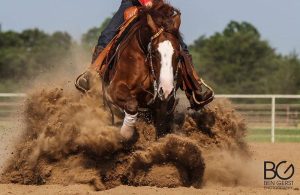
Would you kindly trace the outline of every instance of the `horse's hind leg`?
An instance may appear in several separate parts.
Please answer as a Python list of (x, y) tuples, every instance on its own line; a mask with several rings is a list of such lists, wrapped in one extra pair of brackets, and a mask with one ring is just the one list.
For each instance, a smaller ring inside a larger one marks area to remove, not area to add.
[(111, 85), (108, 90), (111, 98), (114, 103), (122, 109), (124, 110), (125, 114), (125, 116), (122, 127), (120, 132), (123, 137), (128, 140), (132, 138), (134, 134), (135, 124), (137, 119), (138, 111), (138, 103), (136, 99), (137, 98), (132, 95), (131, 96), (131, 91), (127, 85), (123, 83), (120, 83), (116, 85), (112, 84)]

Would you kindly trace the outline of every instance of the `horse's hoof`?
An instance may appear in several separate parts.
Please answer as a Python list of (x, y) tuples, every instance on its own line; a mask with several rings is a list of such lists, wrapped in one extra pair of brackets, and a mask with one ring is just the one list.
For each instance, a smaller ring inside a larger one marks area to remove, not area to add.
[(126, 140), (128, 140), (132, 139), (133, 135), (134, 135), (135, 129), (134, 127), (126, 126), (128, 125), (123, 125), (121, 128), (121, 129), (120, 133), (122, 137)]

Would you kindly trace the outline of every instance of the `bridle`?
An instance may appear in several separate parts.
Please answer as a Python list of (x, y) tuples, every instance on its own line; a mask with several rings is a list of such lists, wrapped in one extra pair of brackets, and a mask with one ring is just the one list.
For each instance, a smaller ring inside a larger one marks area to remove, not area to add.
[[(167, 32), (163, 29), (165, 28), (160, 28), (160, 30), (150, 38), (150, 42), (149, 42), (147, 47), (147, 51), (143, 50), (142, 44), (139, 44), (141, 48), (145, 53), (146, 57), (145, 62), (149, 62), (151, 73), (151, 75), (153, 79), (153, 84), (154, 94), (146, 90), (141, 86), (142, 89), (146, 92), (152, 95), (154, 97), (149, 101), (147, 103), (148, 107), (149, 106), (153, 105), (157, 98), (159, 96), (160, 100), (164, 100), (164, 94), (159, 92), (158, 88), (159, 86), (159, 81), (156, 76), (155, 71), (153, 64), (153, 54), (152, 56), (153, 41), (159, 37), (163, 32)], [(114, 108), (120, 108), (111, 102), (110, 103), (106, 97), (104, 83), (103, 81), (102, 89), (104, 93), (103, 98), (103, 102), (108, 105), (108, 107), (110, 110), (112, 117), (112, 124), (114, 125), (115, 123), (113, 110), (112, 106), (116, 107)], [(176, 89), (178, 78), (179, 71), (180, 67), (180, 63), (179, 62), (174, 78), (174, 86), (173, 95), (168, 98), (174, 97), (175, 100), (176, 98)], [(140, 113), (141, 112), (149, 112), (148, 108), (139, 108)], [(175, 107), (175, 106), (179, 102), (175, 102), (173, 107), (172, 110), (167, 113), (168, 114), (169, 114), (174, 111)]]
[[(156, 76), (155, 71), (153, 64), (153, 57), (152, 53), (153, 47), (153, 41), (159, 37), (163, 32), (167, 32), (163, 29), (165, 28), (160, 28), (160, 30), (150, 38), (150, 42), (148, 43), (147, 50), (147, 54), (146, 61), (148, 61), (150, 66), (151, 72), (151, 74), (153, 78), (153, 85), (154, 93), (153, 98), (146, 104), (150, 105), (154, 103), (157, 97), (159, 97), (160, 100), (165, 100), (164, 97), (164, 93), (160, 91), (159, 92), (158, 86), (159, 88), (159, 81)], [(177, 67), (176, 72), (174, 77), (173, 86), (174, 86), (173, 93), (173, 97), (176, 98), (176, 89), (178, 77), (180, 62)], [(171, 95), (170, 98), (172, 97)]]

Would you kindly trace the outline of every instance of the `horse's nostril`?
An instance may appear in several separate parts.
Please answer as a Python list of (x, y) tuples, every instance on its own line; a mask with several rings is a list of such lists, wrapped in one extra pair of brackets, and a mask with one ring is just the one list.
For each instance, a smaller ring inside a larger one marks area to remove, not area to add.
[(162, 96), (164, 93), (163, 88), (160, 88), (159, 91), (159, 92)]

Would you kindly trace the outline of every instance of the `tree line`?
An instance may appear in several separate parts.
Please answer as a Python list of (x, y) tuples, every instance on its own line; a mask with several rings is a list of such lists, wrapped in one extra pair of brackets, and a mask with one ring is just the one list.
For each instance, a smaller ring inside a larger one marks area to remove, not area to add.
[(56, 32), (52, 34), (48, 34), (38, 29), (29, 29), (19, 33), (11, 31), (4, 32), (0, 32), (0, 89), (2, 92), (18, 90), (22, 84), (32, 81), (32, 79), (41, 74), (49, 71), (57, 66), (57, 62), (64, 58), (65, 56), (69, 55), (72, 43), (72, 38), (68, 33), (60, 32)]
[(300, 60), (295, 52), (288, 55), (284, 55), (276, 53), (275, 49), (271, 47), (269, 43), (261, 38), (259, 31), (251, 24), (246, 22), (238, 23), (232, 20), (222, 32), (218, 32), (209, 37), (202, 36), (191, 45), (190, 49), (194, 57), (194, 62), (199, 73), (215, 88), (218, 93), (247, 94), (251, 94), (255, 93), (260, 94), (295, 94), (300, 93)]
[[(295, 52), (288, 55), (278, 54), (267, 41), (262, 39), (260, 33), (252, 24), (245, 22), (239, 22), (231, 21), (222, 32), (218, 32), (211, 36), (201, 36), (190, 45), (190, 52), (192, 53), (195, 66), (200, 75), (214, 88), (217, 93), (262, 94), (270, 93), (287, 94), (295, 94), (300, 93), (300, 60), (298, 56)], [(11, 31), (4, 32), (0, 32), (0, 92), (4, 92), (18, 90), (21, 82), (28, 81), (43, 73), (50, 71), (58, 65), (57, 62), (69, 55), (75, 42), (69, 34), (64, 32), (56, 32), (52, 34), (48, 34), (38, 29), (30, 29), (19, 33)], [(82, 37), (80, 47), (84, 48), (86, 52), (90, 52), (92, 47), (96, 44), (98, 37), (105, 26), (110, 20), (106, 19), (103, 24), (87, 31)]]

